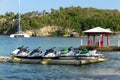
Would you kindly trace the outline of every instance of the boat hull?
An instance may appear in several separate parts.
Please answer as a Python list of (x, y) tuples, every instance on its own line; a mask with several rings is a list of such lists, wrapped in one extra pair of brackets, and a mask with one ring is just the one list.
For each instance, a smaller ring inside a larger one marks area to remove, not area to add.
[(19, 33), (17, 34), (11, 34), (10, 37), (13, 38), (24, 37), (28, 37), (29, 39), (30, 35), (26, 34), (21, 33), (23, 34)]
[(33, 57), (21, 56), (14, 56), (13, 58), (26, 59), (59, 59), (59, 57), (47, 57), (37, 56)]

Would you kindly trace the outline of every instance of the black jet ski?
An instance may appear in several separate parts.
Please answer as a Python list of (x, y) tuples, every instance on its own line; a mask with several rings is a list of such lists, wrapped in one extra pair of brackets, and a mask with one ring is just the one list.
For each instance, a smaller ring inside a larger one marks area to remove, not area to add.
[(29, 47), (20, 46), (22, 47), (19, 47), (16, 49), (11, 53), (12, 57), (24, 57), (28, 55), (30, 51), (27, 49)]
[(55, 48), (57, 47), (52, 47), (54, 48), (51, 48), (45, 51), (44, 55), (42, 56), (45, 60), (47, 58), (54, 59), (59, 59), (59, 51), (56, 51)]

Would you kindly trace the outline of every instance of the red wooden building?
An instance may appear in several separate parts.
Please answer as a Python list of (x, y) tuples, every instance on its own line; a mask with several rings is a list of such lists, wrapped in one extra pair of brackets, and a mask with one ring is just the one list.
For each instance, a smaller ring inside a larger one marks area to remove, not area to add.
[[(105, 40), (104, 42), (105, 39), (104, 39), (106, 36), (106, 41), (108, 43), (106, 43), (108, 47), (110, 43), (109, 42), (110, 33), (111, 35), (112, 31), (110, 31), (110, 30), (99, 27), (95, 27), (97, 28), (93, 28), (85, 31), (84, 32), (88, 37), (88, 41), (87, 42), (88, 46), (97, 46), (101, 47), (105, 46), (105, 42), (104, 44)], [(101, 37), (101, 39), (96, 41), (96, 37), (99, 36)], [(92, 36), (92, 40), (91, 38)]]

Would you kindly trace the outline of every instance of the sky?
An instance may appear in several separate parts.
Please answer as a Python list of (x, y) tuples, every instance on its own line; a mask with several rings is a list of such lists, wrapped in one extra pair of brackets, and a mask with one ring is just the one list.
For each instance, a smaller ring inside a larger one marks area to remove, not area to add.
[[(108, 10), (118, 9), (120, 12), (120, 0), (20, 0), (20, 13), (24, 14), (25, 13), (29, 12), (36, 11), (42, 12), (44, 10), (48, 12), (52, 9), (57, 9), (57, 11), (60, 7), (64, 7), (65, 9), (65, 7), (76, 6), (74, 7), (79, 6), (83, 8), (90, 7), (91, 7), (99, 9), (110, 9)], [(0, 14), (5, 14), (7, 12), (11, 12), (18, 13), (19, 9), (19, 0), (0, 0)]]

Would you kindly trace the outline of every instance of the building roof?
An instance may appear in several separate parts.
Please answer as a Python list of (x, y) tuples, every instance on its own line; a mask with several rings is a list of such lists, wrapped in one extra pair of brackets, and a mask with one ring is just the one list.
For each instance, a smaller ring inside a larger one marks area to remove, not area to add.
[(111, 33), (113, 32), (108, 29), (105, 29), (100, 27), (96, 27), (85, 31), (82, 32), (87, 33)]
[(72, 34), (79, 34), (79, 33), (74, 31), (72, 32), (70, 33)]

